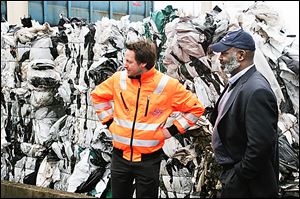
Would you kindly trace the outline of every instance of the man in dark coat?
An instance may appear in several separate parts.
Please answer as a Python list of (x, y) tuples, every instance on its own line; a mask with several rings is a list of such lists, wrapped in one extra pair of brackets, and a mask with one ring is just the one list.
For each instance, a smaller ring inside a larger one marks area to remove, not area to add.
[(223, 168), (220, 178), (222, 185), (221, 197), (278, 197), (279, 160), (278, 159), (278, 134), (277, 130), (278, 114), (278, 110), (277, 101), (269, 83), (266, 79), (256, 68), (253, 61), (255, 50), (255, 43), (251, 35), (243, 30), (239, 29), (228, 33), (217, 43), (210, 45), (212, 51), (221, 53), (219, 58), (222, 69), (230, 73), (229, 83), (224, 89), (219, 98), (211, 115), (210, 120), (213, 126), (212, 146), (214, 150), (216, 160)]

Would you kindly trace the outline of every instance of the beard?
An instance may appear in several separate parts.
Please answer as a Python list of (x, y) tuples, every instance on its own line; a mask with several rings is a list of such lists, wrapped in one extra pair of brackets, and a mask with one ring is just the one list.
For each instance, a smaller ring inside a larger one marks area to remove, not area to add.
[(224, 69), (223, 68), (224, 72), (229, 73), (231, 74), (235, 69), (239, 68), (240, 65), (238, 61), (234, 55), (231, 55), (229, 63), (227, 63), (222, 66)]
[(138, 69), (138, 71), (137, 71), (133, 74), (127, 71), (128, 77), (132, 79), (139, 79), (140, 78), (142, 73), (143, 73), (142, 69)]

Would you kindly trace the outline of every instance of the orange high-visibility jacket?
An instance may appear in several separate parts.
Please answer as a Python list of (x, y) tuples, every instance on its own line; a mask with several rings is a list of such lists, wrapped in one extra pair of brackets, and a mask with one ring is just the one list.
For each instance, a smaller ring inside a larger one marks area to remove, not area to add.
[(141, 75), (140, 79), (132, 79), (127, 77), (127, 71), (121, 71), (117, 72), (100, 84), (91, 92), (92, 101), (99, 119), (104, 124), (113, 119), (109, 129), (112, 134), (114, 147), (123, 151), (123, 158), (133, 162), (141, 161), (141, 154), (148, 154), (159, 150), (164, 145), (164, 135), (162, 131), (163, 126), (172, 112), (182, 112), (181, 116), (172, 122), (177, 128), (180, 133), (184, 133), (189, 127), (193, 126), (205, 110), (203, 105), (191, 91), (186, 90), (182, 84), (177, 80), (157, 71), (154, 66), (152, 69)]

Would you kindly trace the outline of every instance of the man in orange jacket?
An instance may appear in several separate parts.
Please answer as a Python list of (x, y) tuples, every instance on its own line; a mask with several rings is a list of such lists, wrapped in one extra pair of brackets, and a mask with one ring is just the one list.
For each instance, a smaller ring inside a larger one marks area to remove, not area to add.
[[(145, 40), (141, 40), (136, 42), (126, 44), (125, 61), (125, 70), (117, 72), (99, 85), (92, 91), (91, 95), (97, 115), (100, 121), (107, 126), (112, 134), (113, 140), (113, 147), (111, 167), (111, 175), (112, 197), (115, 198), (132, 197), (134, 187), (133, 182), (135, 179), (136, 198), (145, 197), (158, 198), (160, 164), (161, 160), (162, 148), (165, 140), (178, 133), (183, 134), (189, 127), (193, 126), (204, 112), (205, 109), (202, 104), (193, 93), (185, 89), (179, 81), (160, 72), (155, 69), (156, 55), (156, 47), (154, 43)], [(180, 112), (182, 113), (173, 123), (169, 128), (164, 126), (168, 118), (172, 112)]]

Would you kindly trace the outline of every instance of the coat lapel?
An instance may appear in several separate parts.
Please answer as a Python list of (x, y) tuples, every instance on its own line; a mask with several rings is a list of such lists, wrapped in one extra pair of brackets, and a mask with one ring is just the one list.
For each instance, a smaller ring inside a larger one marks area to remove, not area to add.
[(239, 92), (242, 88), (244, 84), (247, 80), (256, 70), (255, 66), (254, 66), (246, 72), (235, 84), (231, 94), (228, 99), (223, 110), (221, 117), (219, 121), (221, 121), (223, 117), (228, 111), (232, 104), (235, 100)]
[(218, 114), (218, 109), (217, 107), (219, 106), (220, 100), (223, 96), (226, 90), (229, 85), (228, 83), (224, 88), (217, 101), (215, 105), (215, 108), (214, 108), (210, 117), (210, 121), (214, 126), (216, 121)]

